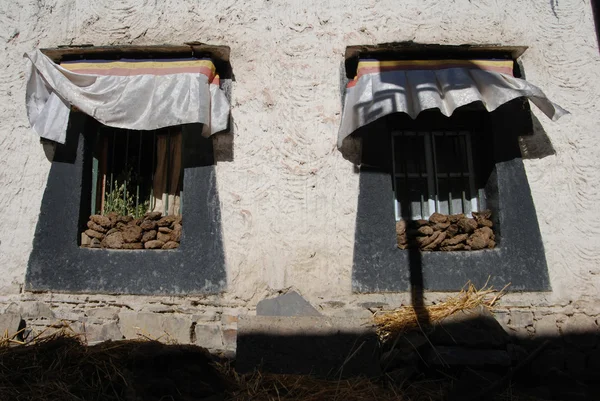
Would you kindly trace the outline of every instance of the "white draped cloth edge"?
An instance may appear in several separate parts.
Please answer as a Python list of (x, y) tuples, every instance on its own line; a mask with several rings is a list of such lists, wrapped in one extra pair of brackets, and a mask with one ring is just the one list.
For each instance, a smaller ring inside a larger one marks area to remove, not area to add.
[(528, 98), (546, 115), (554, 121), (569, 112), (547, 99), (542, 90), (523, 79), (515, 78), (509, 75), (485, 70), (465, 68), (450, 68), (438, 70), (418, 70), (390, 71), (366, 74), (360, 77), (354, 86), (347, 88), (341, 124), (338, 134), (337, 147), (342, 148), (345, 139), (358, 129), (378, 119), (393, 113), (402, 112), (415, 119), (422, 110), (439, 109), (442, 114), (449, 117), (458, 108), (474, 102), (481, 102), (489, 112), (514, 99), (521, 97)]
[(38, 50), (23, 55), (29, 60), (26, 94), (26, 108), (31, 127), (40, 137), (61, 143), (65, 143), (70, 110), (73, 106), (107, 126), (136, 130), (152, 130), (170, 126), (193, 123), (203, 123), (202, 136), (208, 136), (227, 129), (230, 110), (230, 106), (225, 94), (217, 85), (209, 83), (207, 76), (197, 73), (181, 73), (161, 75), (105, 76), (74, 73), (56, 64), (40, 51)]

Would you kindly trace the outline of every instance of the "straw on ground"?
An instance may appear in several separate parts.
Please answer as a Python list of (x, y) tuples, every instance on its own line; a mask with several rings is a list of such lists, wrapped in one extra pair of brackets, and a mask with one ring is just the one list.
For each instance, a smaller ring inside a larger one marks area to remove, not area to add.
[[(499, 299), (503, 296), (508, 285), (498, 292), (486, 284), (479, 290), (469, 281), (458, 294), (436, 304), (421, 307), (407, 306), (389, 311), (383, 311), (379, 312), (374, 315), (375, 322), (380, 338), (385, 341), (395, 338), (399, 335), (412, 330), (424, 330), (423, 323), (419, 321), (419, 316), (423, 315), (427, 316), (427, 324), (432, 325), (449, 316), (459, 311), (475, 308), (481, 306), (491, 309)], [(425, 309), (424, 313), (420, 308)]]

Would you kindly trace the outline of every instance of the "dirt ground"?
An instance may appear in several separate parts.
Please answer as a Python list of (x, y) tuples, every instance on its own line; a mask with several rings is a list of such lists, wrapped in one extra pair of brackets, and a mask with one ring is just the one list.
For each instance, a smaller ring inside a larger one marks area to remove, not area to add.
[(27, 345), (6, 345), (0, 348), (0, 400), (95, 400), (160, 401), (279, 400), (405, 400), (486, 399), (490, 400), (597, 399), (591, 387), (563, 380), (550, 398), (539, 398), (541, 382), (520, 380), (529, 375), (524, 373), (505, 382), (501, 380), (508, 371), (483, 373), (466, 370), (431, 369), (420, 371), (398, 369), (375, 378), (354, 378), (343, 380), (327, 380), (309, 376), (268, 374), (259, 370), (245, 375), (237, 375), (234, 362), (210, 354), (202, 347), (186, 345), (170, 345), (144, 340), (109, 342), (87, 347), (74, 336), (55, 336)]

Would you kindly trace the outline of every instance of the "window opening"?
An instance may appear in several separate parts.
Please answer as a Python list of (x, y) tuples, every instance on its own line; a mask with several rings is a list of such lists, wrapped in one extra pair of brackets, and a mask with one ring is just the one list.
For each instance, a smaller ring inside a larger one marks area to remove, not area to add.
[(96, 149), (94, 153), (92, 180), (93, 192), (91, 208), (93, 214), (107, 214), (113, 212), (138, 218), (150, 211), (160, 212), (164, 215), (181, 215), (181, 150), (176, 147), (181, 144), (180, 133), (177, 129), (165, 129), (146, 132), (117, 129), (103, 126), (99, 129)]
[(92, 174), (91, 215), (87, 225), (87, 230), (82, 234), (81, 245), (86, 247), (120, 249), (172, 249), (179, 247), (182, 225), (183, 185), (182, 162), (182, 135), (180, 127), (171, 127), (150, 131), (138, 131), (113, 128), (98, 124), (92, 164)]
[[(475, 189), (475, 178), (471, 139), (471, 132), (463, 130), (455, 131), (393, 131), (391, 137), (395, 213), (396, 221), (409, 217), (413, 220), (427, 219), (435, 212), (443, 214), (469, 214), (481, 210), (481, 202)], [(409, 210), (402, 210), (403, 206)]]

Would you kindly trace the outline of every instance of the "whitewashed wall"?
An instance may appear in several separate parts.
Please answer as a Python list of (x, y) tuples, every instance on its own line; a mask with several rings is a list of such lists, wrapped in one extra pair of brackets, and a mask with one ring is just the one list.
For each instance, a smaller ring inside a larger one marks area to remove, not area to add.
[[(207, 298), (213, 304), (244, 310), (274, 291), (293, 286), (329, 314), (331, 305), (350, 306), (369, 301), (397, 305), (407, 300), (406, 294), (356, 295), (351, 294), (351, 270), (359, 176), (334, 147), (341, 114), (339, 72), (346, 46), (410, 40), (423, 43), (529, 45), (522, 60), (528, 80), (544, 89), (549, 97), (572, 113), (554, 124), (532, 107), (553, 144), (557, 155), (525, 162), (543, 237), (553, 292), (544, 294), (522, 294), (505, 297), (505, 305), (546, 307), (576, 305), (579, 310), (595, 315), (600, 291), (600, 147), (598, 131), (600, 124), (600, 59), (590, 2), (575, 0), (550, 1), (436, 0), (280, 1), (258, 0), (185, 1), (109, 0), (19, 0), (0, 2), (0, 280), (0, 306), (31, 300), (60, 303), (66, 300), (85, 309), (87, 300), (121, 302), (118, 297), (21, 294), (34, 232), (50, 165), (36, 136), (29, 129), (24, 106), (25, 77), (23, 53), (36, 48), (89, 43), (100, 45), (181, 43), (194, 40), (231, 46), (231, 62), (236, 79), (233, 85), (234, 160), (217, 166), (228, 274), (228, 293)], [(141, 309), (160, 298), (120, 297)]]

